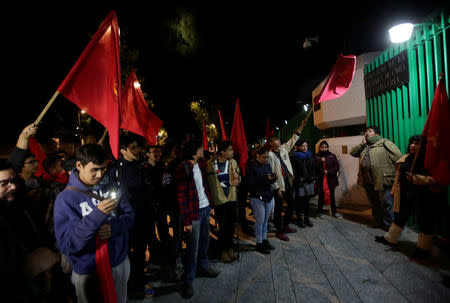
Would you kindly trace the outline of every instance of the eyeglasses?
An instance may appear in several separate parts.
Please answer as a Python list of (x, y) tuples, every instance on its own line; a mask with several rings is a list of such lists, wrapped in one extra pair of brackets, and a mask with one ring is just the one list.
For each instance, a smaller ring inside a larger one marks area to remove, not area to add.
[(24, 163), (25, 164), (34, 164), (38, 162), (37, 160), (33, 160), (29, 161)]
[(16, 178), (4, 179), (6, 180), (0, 180), (0, 187), (4, 188), (11, 185), (15, 183), (17, 183), (18, 179), (18, 177), (14, 177)]

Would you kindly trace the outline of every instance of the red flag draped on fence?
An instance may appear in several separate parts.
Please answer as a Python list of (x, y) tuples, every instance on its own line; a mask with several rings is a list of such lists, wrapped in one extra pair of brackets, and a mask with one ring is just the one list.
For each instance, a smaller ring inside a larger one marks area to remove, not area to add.
[(132, 70), (122, 91), (120, 107), (120, 115), (121, 121), (120, 128), (128, 130), (145, 138), (149, 145), (155, 145), (157, 142), (157, 137), (163, 123), (148, 107), (141, 90), (134, 70)]
[(60, 93), (80, 108), (84, 110), (107, 129), (109, 134), (111, 151), (116, 159), (118, 159), (119, 153), (119, 125), (120, 127), (119, 106), (121, 85), (120, 78), (119, 41), (119, 31), (118, 24), (115, 12), (113, 10), (102, 23), (90, 42), (57, 90)]
[(209, 150), (208, 147), (207, 133), (206, 129), (206, 125), (204, 123), (203, 126), (203, 149), (205, 150)]
[(234, 152), (239, 154), (239, 164), (243, 175), (245, 176), (246, 172), (245, 166), (248, 159), (248, 153), (247, 142), (242, 118), (239, 104), (239, 100), (238, 98), (236, 105), (233, 124), (232, 128), (231, 139)]
[(228, 140), (225, 129), (223, 119), (221, 113), (221, 112), (219, 109), (218, 112), (220, 121), (222, 136), (222, 140)]
[(426, 142), (426, 151), (425, 155), (424, 166), (428, 173), (441, 185), (445, 186), (450, 184), (450, 170), (449, 166), (450, 160), (450, 142), (448, 139), (448, 134), (450, 127), (450, 110), (448, 96), (445, 87), (445, 82), (442, 78), (438, 84), (422, 135), (423, 144)]
[(314, 100), (314, 104), (317, 104), (321, 102), (337, 98), (345, 94), (349, 88), (353, 79), (356, 65), (356, 55), (350, 55), (346, 56), (340, 55), (337, 60), (331, 71), (321, 92)]

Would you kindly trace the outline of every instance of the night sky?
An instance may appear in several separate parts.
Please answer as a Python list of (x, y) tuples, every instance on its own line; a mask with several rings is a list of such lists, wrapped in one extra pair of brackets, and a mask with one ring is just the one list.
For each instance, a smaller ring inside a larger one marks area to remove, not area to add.
[[(278, 1), (267, 4), (245, 1), (165, 1), (148, 1), (141, 3), (126, 1), (127, 5), (92, 5), (76, 2), (72, 5), (49, 7), (14, 4), (12, 8), (3, 10), (2, 36), (4, 90), (1, 125), (3, 142), (14, 142), (23, 127), (35, 120), (82, 52), (102, 21), (113, 8), (116, 12), (121, 32), (121, 44), (140, 52), (134, 65), (142, 89), (155, 104), (153, 110), (163, 121), (171, 136), (180, 137), (188, 131), (198, 131), (188, 108), (189, 101), (203, 100), (208, 105), (215, 104), (221, 109), (230, 135), (236, 99), (240, 98), (242, 114), (249, 141), (264, 136), (267, 115), (274, 126), (292, 118), (304, 104), (311, 102), (311, 92), (327, 75), (340, 53), (359, 55), (365, 52), (384, 50), (389, 44), (387, 28), (403, 21), (418, 23), (448, 1), (377, 1), (370, 4), (366, 1), (342, 4), (327, 4), (323, 1), (316, 1), (312, 4), (282, 5)], [(44, 118), (39, 135), (42, 139), (50, 138), (56, 129), (76, 127), (76, 107), (61, 95)], [(307, 50), (301, 47), (305, 38), (319, 36), (320, 41)]]

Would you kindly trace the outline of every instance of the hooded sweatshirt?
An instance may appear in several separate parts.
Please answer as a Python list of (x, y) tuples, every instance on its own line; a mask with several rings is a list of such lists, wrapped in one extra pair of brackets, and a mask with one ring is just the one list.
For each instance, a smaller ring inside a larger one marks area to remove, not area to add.
[[(96, 234), (103, 223), (111, 224), (111, 237), (107, 239), (111, 268), (120, 264), (127, 258), (128, 248), (128, 231), (132, 225), (134, 220), (134, 213), (132, 208), (125, 196), (118, 195), (119, 201), (118, 207), (109, 215), (103, 213), (97, 207), (99, 201), (83, 193), (65, 188), (56, 198), (54, 210), (54, 218), (55, 234), (60, 251), (68, 256), (73, 266), (73, 270), (79, 274), (92, 274), (96, 272)], [(72, 170), (67, 187), (73, 186), (83, 191), (90, 191), (102, 197), (109, 197), (112, 190), (117, 191), (117, 187), (106, 174), (103, 180), (96, 186), (91, 188), (86, 186), (80, 181), (77, 170)]]

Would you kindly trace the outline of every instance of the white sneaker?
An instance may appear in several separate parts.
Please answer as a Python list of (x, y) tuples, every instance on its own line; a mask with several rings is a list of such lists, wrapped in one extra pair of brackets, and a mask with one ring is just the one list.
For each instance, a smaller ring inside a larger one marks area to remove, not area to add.
[(332, 216), (335, 218), (339, 219), (343, 219), (343, 217), (340, 213), (336, 213)]

